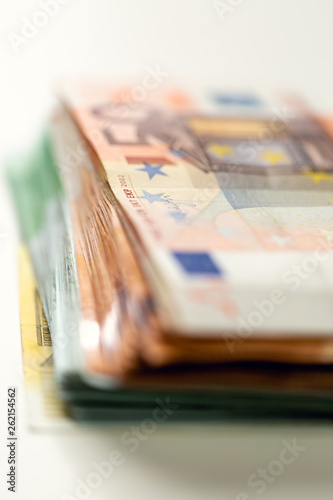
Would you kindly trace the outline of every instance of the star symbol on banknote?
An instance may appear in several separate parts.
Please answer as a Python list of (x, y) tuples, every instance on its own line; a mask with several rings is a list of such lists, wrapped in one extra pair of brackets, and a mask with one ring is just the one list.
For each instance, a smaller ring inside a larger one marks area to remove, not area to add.
[(234, 154), (232, 149), (229, 145), (216, 143), (212, 143), (208, 148), (208, 153), (211, 153), (220, 158), (224, 157), (225, 156), (230, 156)]
[(274, 166), (277, 164), (281, 163), (285, 163), (289, 160), (288, 159), (282, 151), (272, 151), (268, 150), (264, 152), (263, 152), (261, 156), (261, 158), (267, 161), (270, 165)]
[(320, 230), (322, 234), (328, 241), (332, 241), (333, 239), (333, 231), (325, 230), (320, 228)]
[(148, 163), (144, 162), (145, 167), (143, 168), (138, 169), (136, 170), (142, 171), (148, 173), (150, 181), (155, 175), (160, 175), (167, 176), (167, 174), (163, 172), (161, 172), (161, 169), (165, 166), (163, 165), (154, 165), (156, 166), (151, 165)]
[(287, 243), (291, 242), (290, 241), (290, 237), (286, 236), (281, 236), (274, 234), (273, 234), (270, 239), (280, 247), (285, 247)]
[(143, 190), (144, 196), (140, 196), (137, 198), (142, 199), (144, 199), (148, 201), (150, 202), (148, 203), (161, 202), (170, 203), (170, 201), (165, 199), (161, 198), (165, 193), (155, 193), (157, 194), (150, 193), (146, 192), (148, 191)]
[(327, 181), (332, 182), (333, 178), (333, 177), (325, 172), (317, 172), (309, 171), (311, 172), (307, 172), (303, 173), (303, 176), (311, 178), (315, 184), (318, 184), (322, 182), (323, 181)]

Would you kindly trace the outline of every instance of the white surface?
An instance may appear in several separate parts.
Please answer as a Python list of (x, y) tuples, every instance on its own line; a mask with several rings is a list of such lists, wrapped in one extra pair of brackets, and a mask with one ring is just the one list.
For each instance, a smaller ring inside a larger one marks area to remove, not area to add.
[[(7, 38), (9, 32), (19, 33), (23, 17), (31, 18), (39, 8), (38, 1), (24, 0), (9, 2), (1, 0), (1, 56), (0, 109), (1, 157), (10, 150), (20, 148), (34, 136), (49, 105), (49, 90), (51, 83), (61, 75), (93, 74), (136, 75), (143, 78), (146, 67), (158, 65), (170, 74), (170, 78), (187, 80), (199, 86), (275, 89), (288, 88), (299, 90), (319, 108), (333, 112), (333, 2), (329, 0), (245, 0), (221, 21), (209, 0), (123, 0), (119, 1), (71, 0), (16, 55)], [(18, 491), (15, 498), (22, 500), (59, 499), (66, 493), (74, 497), (75, 478), (85, 479), (93, 470), (92, 463), (104, 460), (115, 448), (123, 451), (126, 461), (88, 497), (98, 500), (114, 498), (214, 500), (235, 499), (243, 491), (252, 499), (258, 496), (247, 484), (249, 476), (278, 457), (283, 446), (282, 441), (295, 439), (306, 448), (260, 496), (266, 500), (278, 500), (286, 498), (309, 500), (331, 500), (333, 496), (333, 429), (283, 426), (265, 429), (240, 427), (204, 426), (159, 429), (132, 454), (122, 449), (118, 439), (126, 428), (105, 432), (92, 430), (72, 435), (34, 435), (26, 429), (24, 394), (19, 368), (21, 363), (17, 287), (15, 228), (2, 185), (0, 199), (0, 233), (8, 235), (0, 240), (0, 318), (2, 347), (0, 354), (0, 499), (12, 498), (13, 494), (6, 491), (6, 445), (5, 440), (6, 418), (5, 405), (7, 386), (16, 385), (19, 391)]]

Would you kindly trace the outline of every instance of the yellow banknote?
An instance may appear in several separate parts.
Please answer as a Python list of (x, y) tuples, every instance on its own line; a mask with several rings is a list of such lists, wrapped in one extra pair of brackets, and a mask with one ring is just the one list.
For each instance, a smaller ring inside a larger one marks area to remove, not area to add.
[(54, 373), (52, 353), (52, 343), (50, 334), (34, 279), (30, 259), (26, 249), (23, 245), (19, 251), (20, 287), (20, 311), (23, 358), (23, 372), (26, 390), (30, 426), (36, 430), (57, 429), (67, 428), (72, 426), (66, 407), (58, 397)]

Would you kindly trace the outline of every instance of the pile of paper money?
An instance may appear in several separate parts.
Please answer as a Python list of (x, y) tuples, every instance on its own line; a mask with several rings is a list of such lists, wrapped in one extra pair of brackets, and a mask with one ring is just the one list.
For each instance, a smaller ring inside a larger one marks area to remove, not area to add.
[(173, 419), (270, 418), (333, 418), (333, 120), (312, 114), (295, 98), (276, 104), (249, 94), (214, 93), (205, 98), (177, 89), (163, 88), (138, 96), (137, 87), (102, 84), (78, 83), (63, 88), (57, 108), (42, 141), (27, 164), (11, 167), (10, 176), (25, 244), (28, 248), (41, 301), (51, 334), (55, 371), (60, 397), (67, 402), (70, 413), (79, 420), (111, 420), (144, 418), (154, 410), (158, 400), (173, 406)]

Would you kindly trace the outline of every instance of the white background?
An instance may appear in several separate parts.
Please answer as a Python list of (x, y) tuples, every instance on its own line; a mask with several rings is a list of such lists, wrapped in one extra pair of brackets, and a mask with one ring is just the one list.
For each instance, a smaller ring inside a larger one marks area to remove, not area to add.
[[(1, 1), (0, 27), (1, 78), (0, 83), (0, 128), (1, 160), (11, 151), (19, 151), (37, 135), (50, 104), (50, 87), (58, 77), (76, 75), (135, 75), (142, 79), (146, 67), (158, 65), (174, 79), (209, 88), (255, 88), (263, 91), (283, 88), (298, 90), (320, 110), (333, 113), (333, 0), (244, 0), (221, 20), (210, 1), (195, 0), (71, 0), (30, 40), (16, 52), (8, 39), (9, 33), (20, 34), (24, 16), (31, 20), (40, 7), (38, 0)], [(146, 441), (89, 497), (98, 500), (114, 498), (214, 500), (235, 499), (243, 491), (249, 493), (251, 499), (258, 496), (247, 484), (248, 477), (278, 457), (284, 439), (297, 439), (306, 449), (259, 497), (269, 500), (289, 498), (307, 500), (331, 500), (333, 496), (333, 429), (292, 426), (266, 427), (228, 427), (221, 425), (160, 429)], [(84, 479), (93, 470), (92, 463), (104, 460), (112, 450), (119, 448), (119, 436), (126, 428), (106, 432), (91, 430), (69, 435), (32, 434), (27, 428), (23, 386), (19, 374), (21, 361), (17, 288), (16, 229), (7, 194), (2, 183), (0, 195), (0, 328), (1, 336), (0, 369), (0, 498), (12, 498), (14, 494), (6, 492), (6, 451), (5, 442), (7, 385), (19, 386), (18, 500), (61, 499), (64, 493), (74, 496), (75, 478)]]

